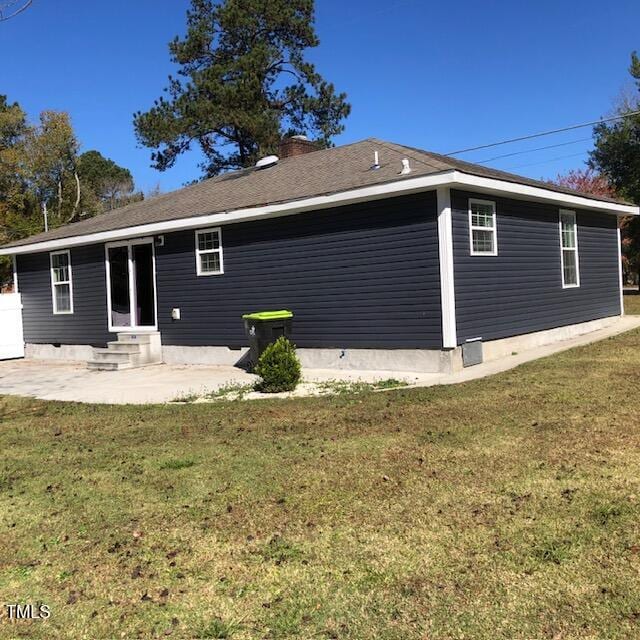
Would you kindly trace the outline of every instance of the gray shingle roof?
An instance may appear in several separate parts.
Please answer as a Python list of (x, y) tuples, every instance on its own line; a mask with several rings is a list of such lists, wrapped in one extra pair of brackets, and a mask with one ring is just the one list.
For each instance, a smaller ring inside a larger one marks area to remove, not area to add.
[[(119, 209), (7, 244), (5, 248), (120, 229), (128, 227), (281, 203), (447, 171), (455, 169), (469, 174), (540, 187), (566, 194), (577, 194), (588, 198), (616, 202), (620, 201), (583, 194), (557, 186), (406, 146), (370, 138), (359, 142), (283, 159), (276, 165), (260, 171), (252, 168), (229, 173), (191, 185), (173, 192), (125, 206)], [(401, 160), (405, 157), (410, 157), (412, 172), (405, 176), (400, 176)], [(371, 170), (375, 151), (379, 151), (381, 168), (376, 171)]]

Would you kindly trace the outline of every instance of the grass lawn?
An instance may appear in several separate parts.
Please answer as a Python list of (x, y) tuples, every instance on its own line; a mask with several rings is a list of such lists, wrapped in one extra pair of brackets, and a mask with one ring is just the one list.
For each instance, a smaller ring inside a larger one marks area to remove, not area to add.
[(640, 637), (640, 422), (638, 414), (640, 331), (636, 331), (535, 362), (494, 377), (457, 386), (291, 400), (148, 407), (101, 407), (0, 398), (0, 602), (44, 602), (52, 607), (50, 620), (0, 624), (0, 638), (331, 638), (355, 640), (451, 639), (625, 638)]
[(624, 295), (625, 312), (630, 315), (640, 315), (640, 294), (634, 292), (633, 294), (627, 293)]

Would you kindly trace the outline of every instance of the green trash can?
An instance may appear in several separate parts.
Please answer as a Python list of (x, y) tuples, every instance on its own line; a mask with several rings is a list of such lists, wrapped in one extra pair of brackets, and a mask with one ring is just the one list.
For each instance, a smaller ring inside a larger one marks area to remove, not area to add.
[(249, 358), (251, 369), (256, 365), (260, 356), (264, 351), (268, 345), (276, 341), (279, 337), (283, 336), (290, 339), (292, 328), (292, 324), (293, 312), (286, 310), (281, 310), (277, 311), (265, 311), (246, 314), (242, 316), (245, 324), (245, 329), (249, 342), (250, 347)]

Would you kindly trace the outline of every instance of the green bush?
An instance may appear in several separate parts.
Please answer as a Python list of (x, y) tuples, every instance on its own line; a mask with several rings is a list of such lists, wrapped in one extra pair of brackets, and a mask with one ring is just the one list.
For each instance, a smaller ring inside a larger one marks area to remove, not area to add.
[(285, 337), (281, 337), (267, 347), (260, 357), (254, 371), (261, 379), (257, 386), (258, 390), (269, 393), (274, 393), (294, 390), (300, 380), (301, 368), (299, 360), (296, 354), (294, 345)]

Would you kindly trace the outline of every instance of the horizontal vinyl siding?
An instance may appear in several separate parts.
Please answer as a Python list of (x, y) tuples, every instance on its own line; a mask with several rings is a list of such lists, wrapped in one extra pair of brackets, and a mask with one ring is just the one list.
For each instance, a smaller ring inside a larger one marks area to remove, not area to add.
[[(452, 196), (457, 327), (459, 343), (471, 338), (496, 339), (620, 314), (617, 231), (615, 216), (576, 210), (581, 287), (562, 289), (562, 280), (559, 229), (559, 207), (457, 191), (452, 191)], [(468, 199), (474, 197), (496, 200), (498, 256), (471, 256), (469, 244)]]
[[(165, 234), (165, 245), (156, 249), (159, 328), (164, 344), (193, 346), (210, 345), (237, 347), (247, 345), (241, 314), (258, 310), (287, 308), (294, 312), (294, 340), (299, 347), (386, 347), (390, 348), (439, 347), (441, 325), (435, 192), (261, 221), (223, 226), (224, 275), (196, 277), (194, 230)], [(181, 321), (171, 321), (172, 307), (181, 308)]]
[(18, 282), (23, 304), (23, 320), (25, 343), (84, 344), (103, 345), (110, 339), (107, 326), (107, 312), (104, 245), (91, 245), (70, 249), (71, 259), (74, 314), (53, 315), (49, 253), (17, 255)]

